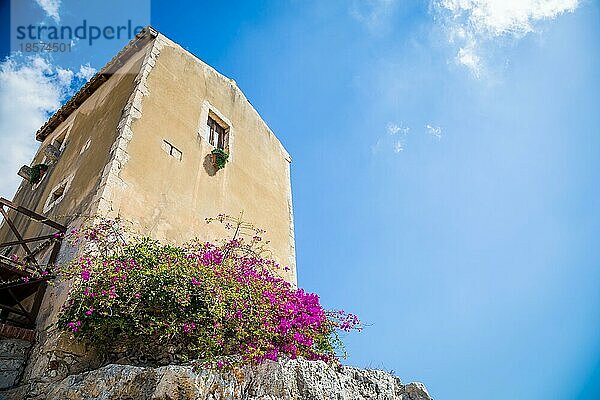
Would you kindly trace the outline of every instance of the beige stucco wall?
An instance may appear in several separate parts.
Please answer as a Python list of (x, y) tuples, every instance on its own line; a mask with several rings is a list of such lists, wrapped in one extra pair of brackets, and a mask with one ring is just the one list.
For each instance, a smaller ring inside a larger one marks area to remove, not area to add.
[[(111, 194), (112, 213), (134, 222), (139, 231), (161, 240), (181, 243), (196, 237), (206, 241), (221, 238), (227, 233), (217, 224), (206, 225), (205, 218), (222, 213), (237, 215), (243, 210), (244, 219), (266, 230), (266, 239), (270, 240), (274, 256), (281, 264), (291, 268), (287, 273), (282, 269), (279, 274), (296, 284), (295, 258), (290, 178), (290, 158), (281, 144), (234, 83), (163, 36), (159, 36), (155, 63), (149, 71), (145, 85), (146, 94), (141, 100), (141, 116), (131, 122), (132, 135), (125, 149), (126, 159), (119, 171), (119, 182)], [(212, 148), (199, 132), (205, 128), (207, 107), (224, 117), (231, 124), (230, 159), (225, 168), (216, 172), (207, 158)], [(181, 161), (170, 156), (160, 148), (164, 139), (183, 152)]]
[[(44, 157), (43, 149), (65, 130), (69, 130), (63, 153), (35, 190), (25, 180), (14, 197), (14, 203), (47, 215), (68, 226), (80, 215), (94, 215), (119, 216), (134, 223), (139, 232), (167, 242), (181, 243), (196, 237), (202, 240), (223, 239), (227, 234), (219, 224), (206, 225), (205, 218), (224, 213), (236, 216), (244, 211), (243, 219), (265, 230), (275, 259), (290, 270), (277, 272), (291, 282), (296, 283), (295, 257), (289, 155), (233, 81), (224, 76), (160, 34), (139, 51), (44, 140), (32, 164), (41, 163)], [(224, 118), (231, 125), (230, 142), (230, 159), (224, 169), (215, 171), (208, 159), (211, 147), (203, 137), (208, 109)], [(41, 225), (11, 213), (24, 238), (48, 232)], [(65, 179), (72, 179), (63, 200), (51, 209), (44, 212), (44, 206), (53, 189)], [(161, 146), (165, 139), (183, 152), (182, 160), (178, 160), (165, 153)], [(14, 239), (4, 223), (0, 229), (0, 241)], [(91, 144), (86, 151), (80, 152), (89, 140)]]
[[(98, 88), (43, 141), (31, 165), (44, 161), (43, 149), (65, 131), (69, 130), (61, 156), (35, 188), (24, 181), (13, 198), (14, 202), (70, 227), (78, 226), (80, 216), (118, 216), (130, 221), (139, 232), (164, 241), (181, 243), (196, 237), (203, 240), (221, 239), (228, 233), (217, 224), (206, 225), (205, 218), (222, 213), (237, 215), (243, 210), (244, 219), (265, 230), (275, 259), (290, 270), (277, 272), (295, 285), (296, 279), (289, 155), (234, 83), (162, 35), (157, 36), (126, 61), (111, 78)], [(32, 379), (56, 380), (81, 371), (98, 361), (93, 354), (72, 340), (69, 335), (40, 329), (35, 349), (25, 372), (25, 381)], [(231, 125), (230, 160), (223, 170), (215, 171), (207, 157), (212, 148), (202, 136), (209, 108), (223, 118)], [(52, 325), (67, 295), (68, 284), (58, 284), (47, 291), (38, 318), (38, 329)], [(20, 232), (26, 237), (49, 233), (43, 226), (10, 212)], [(66, 179), (71, 181), (63, 199), (49, 210), (43, 210), (53, 189)], [(163, 139), (174, 145), (184, 153), (180, 161), (162, 151)], [(67, 262), (76, 250), (64, 245), (58, 262)], [(0, 242), (15, 239), (4, 223), (0, 228)]]
[[(63, 150), (57, 162), (53, 164), (39, 185), (32, 187), (26, 180), (22, 183), (13, 199), (16, 204), (46, 215), (68, 227), (76, 227), (80, 222), (80, 218), (95, 217), (107, 182), (106, 171), (116, 156), (115, 143), (121, 134), (119, 126), (123, 118), (124, 109), (129, 102), (139, 79), (141, 67), (150, 46), (146, 45), (130, 58), (102, 85), (98, 88), (42, 142), (32, 164), (41, 163), (44, 158), (43, 149), (54, 141), (65, 129), (69, 130)], [(61, 307), (68, 295), (69, 284), (62, 282), (47, 288), (37, 319), (37, 329), (36, 341), (22, 379), (21, 384), (38, 380), (59, 380), (67, 375), (80, 372), (101, 361), (92, 350), (75, 341), (71, 336), (53, 327)], [(48, 233), (48, 229), (39, 224), (10, 211), (17, 227), (25, 238)], [(62, 200), (49, 210), (44, 210), (48, 197), (56, 186), (66, 179), (70, 179), (71, 183)], [(63, 243), (58, 262), (68, 262), (76, 250)], [(0, 229), (0, 241), (15, 239), (4, 223)], [(23, 253), (20, 249), (16, 254)]]
[[(12, 200), (16, 204), (35, 211), (67, 226), (73, 226), (78, 218), (86, 218), (95, 214), (95, 198), (99, 192), (102, 173), (111, 158), (111, 149), (117, 135), (117, 126), (121, 118), (123, 108), (131, 94), (144, 54), (140, 51), (122, 67), (105, 83), (101, 86), (42, 142), (32, 164), (41, 163), (44, 159), (44, 148), (55, 141), (56, 137), (68, 130), (63, 150), (58, 160), (52, 165), (39, 184), (33, 186), (27, 181), (23, 181)], [(38, 327), (45, 327), (53, 322), (66, 296), (67, 292), (62, 285), (49, 287), (38, 315)], [(9, 209), (9, 215), (23, 237), (28, 238), (50, 233), (55, 231)], [(70, 180), (70, 184), (62, 200), (49, 210), (44, 211), (44, 206), (53, 189), (66, 179)], [(15, 237), (3, 220), (0, 230), (0, 242), (15, 240)], [(24, 252), (19, 246), (13, 246), (12, 253), (24, 257)], [(68, 259), (69, 249), (63, 245), (62, 262)], [(33, 249), (40, 243), (33, 243), (28, 246)], [(24, 304), (30, 303), (33, 299), (32, 295)], [(89, 140), (88, 150), (82, 151)], [(49, 250), (39, 256), (49, 255)]]
[[(44, 160), (44, 148), (55, 140), (65, 129), (69, 130), (64, 149), (56, 163), (52, 165), (40, 183), (33, 187), (29, 182), (23, 181), (13, 199), (14, 203), (48, 216), (55, 221), (68, 225), (80, 215), (93, 215), (93, 199), (98, 191), (103, 170), (111, 158), (110, 151), (117, 134), (117, 127), (124, 107), (134, 86), (134, 80), (137, 76), (144, 53), (139, 51), (105, 83), (101, 86), (42, 142), (33, 160), (32, 165), (40, 163)], [(11, 211), (9, 213), (24, 237), (32, 237), (46, 231), (42, 226)], [(44, 212), (44, 206), (52, 190), (61, 182), (72, 177), (71, 183), (63, 199), (51, 209)], [(3, 223), (0, 229), (0, 241), (15, 240), (7, 225)], [(86, 151), (80, 152), (89, 140), (89, 146)]]
[[(69, 132), (62, 155), (34, 190), (25, 180), (14, 197), (14, 203), (44, 214), (44, 206), (53, 189), (65, 179), (73, 178), (64, 199), (45, 214), (68, 226), (80, 215), (98, 214), (113, 217), (118, 215), (133, 222), (138, 231), (164, 241), (182, 243), (196, 237), (202, 240), (223, 239), (228, 233), (217, 224), (206, 225), (205, 218), (224, 213), (236, 216), (244, 211), (243, 219), (265, 230), (275, 259), (290, 270), (277, 272), (294, 284), (296, 279), (289, 155), (233, 81), (220, 74), (188, 52), (161, 35), (139, 51), (44, 140), (32, 164), (42, 162), (44, 148), (67, 128)], [(224, 169), (216, 172), (207, 158), (212, 148), (203, 136), (209, 109), (222, 117), (231, 125), (230, 142), (230, 159)], [(15, 215), (15, 222), (26, 238), (47, 232), (42, 226)], [(160, 148), (164, 139), (183, 152), (181, 161), (169, 156)], [(0, 230), (0, 241), (14, 239), (4, 223)], [(91, 146), (81, 154), (82, 149), (89, 140)]]

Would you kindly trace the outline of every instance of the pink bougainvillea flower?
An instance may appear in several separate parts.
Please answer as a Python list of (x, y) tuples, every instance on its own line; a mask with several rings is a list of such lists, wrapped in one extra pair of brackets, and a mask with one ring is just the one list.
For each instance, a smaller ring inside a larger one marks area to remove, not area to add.
[(88, 281), (90, 278), (90, 271), (85, 269), (81, 271), (81, 279), (84, 281)]
[[(221, 369), (243, 364), (298, 357), (338, 364), (339, 332), (361, 329), (359, 320), (355, 315), (341, 311), (328, 311), (323, 308), (318, 295), (296, 288), (276, 274), (287, 269), (265, 256), (264, 247), (269, 242), (258, 238), (262, 231), (249, 229), (248, 239), (238, 236), (218, 244), (196, 241), (180, 247), (163, 245), (153, 239), (121, 234), (112, 223), (104, 222), (93, 229), (83, 228), (76, 234), (102, 251), (85, 252), (57, 275), (76, 280), (59, 315), (59, 325), (79, 338), (108, 351), (114, 348), (145, 353), (153, 357), (166, 350), (166, 343), (188, 359), (201, 359), (200, 363)], [(230, 224), (231, 229), (240, 227), (223, 214), (220, 218), (207, 220)], [(129, 237), (123, 243), (114, 241), (114, 237)]]

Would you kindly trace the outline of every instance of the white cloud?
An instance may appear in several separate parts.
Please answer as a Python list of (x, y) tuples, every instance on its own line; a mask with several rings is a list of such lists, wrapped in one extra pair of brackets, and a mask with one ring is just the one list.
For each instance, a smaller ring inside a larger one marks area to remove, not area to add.
[(93, 77), (97, 71), (96, 70), (95, 68), (91, 67), (89, 63), (88, 64), (80, 66), (80, 69), (76, 76), (81, 79), (87, 81)]
[(428, 123), (425, 127), (427, 131), (430, 135), (432, 135), (438, 139), (441, 139), (442, 135), (442, 128), (438, 126), (433, 126), (429, 124)]
[(468, 44), (460, 48), (456, 56), (456, 62), (465, 66), (472, 72), (475, 77), (479, 78), (483, 67), (481, 60), (478, 54), (474, 43), (471, 40)]
[(410, 128), (405, 126), (401, 123), (399, 124), (391, 122), (387, 124), (387, 130), (390, 135), (402, 134), (405, 135), (409, 133), (410, 129)]
[(59, 7), (60, 9), (61, 0), (36, 0), (36, 3), (43, 9), (46, 14), (50, 17), (58, 24), (60, 22)]
[[(386, 126), (386, 133), (379, 136), (375, 144), (371, 146), (372, 153), (376, 154), (386, 150), (386, 152), (393, 151), (396, 155), (404, 151), (409, 138), (409, 133), (412, 129), (403, 123), (389, 122)], [(429, 123), (425, 125), (426, 133), (440, 140), (444, 131), (440, 126), (436, 126)]]
[(57, 82), (59, 86), (70, 86), (71, 82), (72, 81), (74, 76), (74, 72), (68, 69), (63, 69), (57, 66), (56, 71)]
[(72, 94), (81, 81), (74, 78), (73, 71), (56, 67), (40, 56), (26, 57), (19, 55), (13, 55), (0, 64), (0, 146), (3, 150), (0, 154), (0, 163), (2, 167), (0, 177), (0, 196), (11, 197), (20, 182), (20, 178), (16, 174), (21, 165), (29, 164), (37, 147), (34, 136), (38, 128), (42, 126), (50, 114), (60, 107), (62, 101)]
[(350, 12), (353, 17), (367, 27), (370, 31), (378, 31), (386, 27), (391, 16), (397, 5), (397, 0), (354, 0)]
[(545, 20), (552, 20), (564, 13), (572, 12), (579, 6), (579, 0), (432, 0), (432, 4), (441, 16), (443, 22), (448, 29), (449, 41), (459, 47), (456, 58), (457, 63), (464, 65), (472, 71), (474, 75), (479, 76), (483, 71), (483, 63), (479, 54), (481, 49), (482, 43), (502, 37), (508, 37), (516, 39), (536, 30), (536, 23)]
[(394, 143), (394, 147), (393, 149), (395, 153), (399, 153), (402, 151), (404, 151), (404, 147), (402, 141), (399, 140)]
[(466, 20), (470, 29), (479, 34), (488, 34), (494, 36), (499, 36), (504, 34), (521, 35), (534, 31), (535, 22), (545, 19), (553, 19), (565, 12), (573, 12), (577, 7), (580, 0), (442, 0), (437, 3), (449, 11), (454, 19)]
[(408, 133), (410, 132), (410, 128), (402, 123), (390, 122), (386, 125), (385, 130), (387, 134), (381, 134), (378, 138), (375, 144), (370, 147), (374, 155), (382, 151), (387, 151), (391, 150), (395, 153), (399, 153), (404, 150), (404, 147)]
[(393, 142), (393, 151), (397, 154), (404, 151), (404, 147), (405, 139), (406, 135), (410, 132), (410, 128), (406, 126), (402, 123), (389, 122), (387, 126), (387, 131), (389, 135), (397, 137)]

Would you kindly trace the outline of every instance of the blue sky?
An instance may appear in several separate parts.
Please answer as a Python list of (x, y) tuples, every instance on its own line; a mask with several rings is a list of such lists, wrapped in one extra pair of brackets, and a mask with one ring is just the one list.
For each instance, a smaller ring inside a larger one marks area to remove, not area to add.
[[(391, 369), (405, 381), (422, 380), (436, 399), (600, 399), (600, 176), (600, 5), (594, 1), (402, 0), (324, 1), (186, 2), (173, 8), (173, 2), (152, 1), (151, 25), (236, 81), (293, 156), (292, 176), (300, 287), (319, 293), (325, 306), (356, 312), (367, 325), (363, 333), (346, 336), (350, 365)], [(4, 155), (0, 184), (1, 194), (10, 197), (15, 185), (13, 164), (27, 163), (35, 144), (28, 142), (42, 118), (76, 86), (81, 64), (97, 69), (123, 44), (110, 42), (94, 52), (89, 49), (50, 58), (45, 73), (14, 53), (0, 68), (0, 105), (5, 110), (0, 125), (0, 142), (20, 143), (14, 155)], [(57, 89), (32, 111), (31, 126), (23, 126), (6, 110), (11, 89), (24, 87), (31, 91)], [(60, 69), (72, 71), (72, 80), (59, 82)], [(60, 16), (69, 12), (69, 1), (58, 2)], [(10, 55), (4, 42), (3, 55)]]

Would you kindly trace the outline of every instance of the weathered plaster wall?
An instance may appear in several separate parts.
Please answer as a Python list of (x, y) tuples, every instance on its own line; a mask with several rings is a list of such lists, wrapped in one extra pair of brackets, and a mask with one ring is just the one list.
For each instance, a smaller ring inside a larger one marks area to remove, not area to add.
[[(15, 203), (44, 214), (68, 226), (77, 226), (80, 217), (99, 215), (113, 217), (118, 215), (135, 223), (140, 232), (162, 240), (180, 243), (195, 237), (208, 240), (222, 237), (225, 233), (219, 226), (206, 224), (204, 219), (222, 212), (236, 215), (243, 210), (245, 219), (266, 230), (276, 259), (291, 269), (281, 275), (291, 282), (296, 283), (290, 177), (290, 158), (285, 150), (234, 83), (160, 34), (130, 59), (44, 140), (32, 164), (43, 162), (45, 146), (52, 143), (65, 129), (69, 129), (63, 153), (36, 188), (24, 181), (14, 198)], [(36, 342), (22, 381), (51, 382), (93, 367), (100, 360), (91, 351), (54, 327), (49, 330), (67, 296), (68, 285), (63, 283), (51, 287), (47, 292), (40, 310)], [(233, 135), (230, 148), (231, 158), (224, 170), (215, 171), (207, 158), (212, 148), (198, 133), (206, 124), (207, 104), (231, 123)], [(25, 238), (47, 233), (40, 225), (18, 216), (14, 220)], [(43, 210), (54, 188), (66, 179), (71, 181), (64, 199), (48, 210)], [(162, 140), (167, 140), (184, 153), (180, 161), (168, 156), (161, 148)], [(75, 250), (64, 244), (58, 262), (68, 262)], [(0, 241), (13, 239), (6, 225), (0, 226)]]
[[(146, 82), (148, 94), (141, 101), (141, 115), (131, 123), (132, 134), (126, 149), (126, 162), (120, 166), (119, 179), (111, 196), (113, 213), (135, 222), (139, 230), (160, 240), (182, 243), (194, 237), (207, 240), (223, 237), (225, 233), (220, 226), (205, 224), (205, 218), (222, 213), (237, 215), (243, 210), (245, 219), (266, 230), (275, 257), (281, 264), (290, 267), (290, 272), (281, 271), (281, 275), (295, 284), (296, 280), (290, 178), (290, 157), (233, 81), (220, 74), (171, 41), (159, 35), (157, 39), (159, 54)], [(206, 103), (228, 119), (233, 127), (230, 142), (230, 160), (224, 169), (215, 172), (207, 157), (212, 148), (199, 132), (206, 127)], [(181, 160), (168, 155), (161, 148), (164, 139), (183, 152)]]
[[(144, 53), (140, 52), (98, 89), (50, 135), (41, 144), (32, 164), (42, 163), (44, 156), (43, 148), (50, 144), (67, 128), (71, 126), (64, 150), (57, 162), (50, 169), (37, 187), (32, 187), (27, 181), (23, 181), (14, 197), (14, 202), (29, 209), (45, 214), (57, 221), (67, 225), (79, 215), (88, 215), (93, 212), (91, 209), (92, 201), (99, 188), (101, 174), (111, 157), (111, 148), (117, 136), (117, 127), (124, 107), (131, 93)], [(69, 189), (63, 200), (50, 210), (44, 213), (44, 206), (53, 188), (62, 181), (73, 176)], [(36, 235), (43, 231), (41, 225), (21, 216), (15, 216), (15, 223), (25, 238)], [(0, 241), (14, 237), (4, 223), (0, 229)], [(89, 148), (82, 153), (82, 149), (90, 140)]]
[[(95, 214), (111, 216), (119, 215), (136, 223), (141, 232), (162, 240), (180, 243), (195, 237), (207, 240), (223, 237), (226, 233), (217, 225), (207, 225), (204, 219), (222, 213), (237, 215), (244, 210), (244, 219), (266, 230), (274, 256), (282, 265), (290, 268), (289, 272), (281, 271), (281, 275), (292, 282), (296, 283), (294, 236), (290, 176), (290, 156), (233, 81), (222, 75), (164, 36), (159, 35), (98, 89), (51, 134), (44, 140), (32, 164), (44, 161), (44, 148), (67, 130), (66, 146), (57, 163), (53, 165), (40, 184), (34, 188), (25, 180), (14, 197), (15, 203), (44, 214), (68, 226), (79, 216)], [(205, 127), (208, 108), (227, 118), (231, 125), (230, 148), (230, 161), (223, 170), (215, 171), (207, 158), (212, 148), (202, 136)], [(47, 233), (44, 227), (12, 213), (18, 228), (26, 237)], [(63, 200), (51, 209), (43, 210), (55, 187), (65, 180), (69, 181), (68, 190)], [(181, 160), (170, 157), (160, 148), (165, 139), (184, 153)], [(14, 238), (4, 223), (0, 229), (0, 241)]]
[[(63, 129), (71, 126), (63, 152), (57, 162), (53, 165), (39, 185), (34, 190), (29, 183), (24, 181), (14, 198), (15, 203), (44, 214), (68, 226), (79, 225), (79, 219), (96, 215), (99, 201), (104, 192), (104, 172), (115, 157), (115, 144), (120, 134), (118, 127), (123, 115), (123, 111), (133, 92), (147, 49), (143, 49), (126, 62), (112, 77), (99, 88), (52, 133), (44, 141), (34, 159), (34, 163), (42, 162), (44, 146), (53, 142)], [(63, 333), (52, 326), (68, 293), (68, 284), (62, 283), (48, 287), (37, 320), (37, 329), (36, 341), (26, 368), (23, 381), (51, 381), (86, 369), (98, 361), (90, 350), (73, 340), (71, 335)], [(62, 201), (45, 213), (43, 209), (53, 188), (66, 178), (71, 179), (71, 183)], [(24, 237), (31, 237), (46, 231), (42, 226), (17, 216), (15, 223)], [(58, 261), (64, 263), (70, 260), (76, 250), (64, 243)], [(0, 240), (13, 237), (6, 225), (0, 231)], [(82, 152), (89, 142), (89, 147)]]
[[(94, 201), (100, 189), (102, 171), (112, 158), (111, 149), (117, 136), (117, 126), (121, 118), (123, 108), (131, 93), (144, 56), (144, 51), (140, 51), (131, 59), (112, 77), (98, 89), (51, 134), (42, 143), (31, 164), (44, 162), (44, 150), (46, 146), (55, 142), (56, 138), (68, 132), (64, 144), (64, 148), (57, 162), (52, 165), (39, 184), (32, 186), (28, 181), (23, 181), (13, 199), (14, 203), (48, 216), (52, 219), (67, 226), (75, 222), (78, 218), (96, 214)], [(67, 293), (58, 285), (47, 292), (38, 317), (38, 326), (45, 327), (55, 316)], [(27, 238), (49, 233), (50, 229), (11, 210), (9, 214), (22, 236)], [(44, 207), (54, 188), (66, 179), (71, 182), (62, 200), (49, 210), (44, 211)], [(4, 220), (0, 229), (0, 242), (16, 239)], [(13, 245), (12, 253), (20, 256), (24, 255), (23, 249)], [(66, 261), (69, 257), (62, 251), (61, 260)], [(28, 306), (33, 300), (33, 295), (24, 302)], [(29, 246), (35, 248), (35, 243)]]

